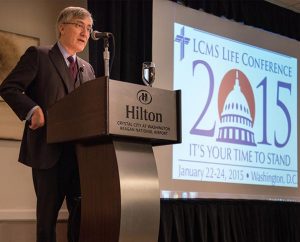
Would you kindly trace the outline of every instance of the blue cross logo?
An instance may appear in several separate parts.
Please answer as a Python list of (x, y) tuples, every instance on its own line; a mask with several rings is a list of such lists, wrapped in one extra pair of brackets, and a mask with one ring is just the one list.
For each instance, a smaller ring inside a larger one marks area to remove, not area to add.
[(189, 44), (190, 40), (190, 38), (186, 38), (184, 35), (184, 27), (182, 27), (180, 31), (180, 35), (177, 35), (175, 39), (175, 41), (180, 43), (180, 62), (184, 57), (184, 49), (185, 45)]

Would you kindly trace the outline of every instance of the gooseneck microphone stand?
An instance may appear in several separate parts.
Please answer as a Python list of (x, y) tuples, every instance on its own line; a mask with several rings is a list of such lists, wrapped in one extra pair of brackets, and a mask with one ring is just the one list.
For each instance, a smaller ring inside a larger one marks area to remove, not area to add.
[(104, 67), (104, 73), (106, 77), (109, 77), (109, 73), (110, 73), (109, 67), (110, 53), (108, 49), (109, 47), (109, 42), (108, 37), (103, 37), (104, 49), (103, 53)]
[[(91, 34), (91, 38), (94, 40), (99, 40), (101, 37), (103, 40), (104, 50), (103, 54), (104, 66), (104, 73), (106, 77), (109, 77), (110, 73), (110, 54), (108, 48), (109, 50), (109, 39), (111, 36), (113, 43), (113, 48), (115, 47), (115, 43), (113, 34), (109, 32), (105, 32), (93, 31)], [(113, 61), (115, 52), (113, 52), (113, 56), (112, 61)]]

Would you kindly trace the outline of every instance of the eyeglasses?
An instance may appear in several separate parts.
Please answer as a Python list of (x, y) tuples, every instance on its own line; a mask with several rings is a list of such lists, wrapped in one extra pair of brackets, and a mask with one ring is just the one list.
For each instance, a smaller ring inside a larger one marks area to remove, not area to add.
[(86, 31), (85, 30), (90, 34), (91, 34), (93, 30), (92, 27), (84, 25), (83, 23), (77, 22), (78, 23), (74, 22), (64, 22), (64, 24), (70, 24), (74, 25), (74, 26), (82, 31)]

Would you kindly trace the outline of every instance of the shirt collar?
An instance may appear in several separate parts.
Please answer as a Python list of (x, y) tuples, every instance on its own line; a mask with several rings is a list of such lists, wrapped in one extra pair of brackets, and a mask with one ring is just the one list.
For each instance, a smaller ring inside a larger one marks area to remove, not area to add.
[[(63, 56), (67, 65), (68, 65), (70, 64), (67, 58), (70, 56), (60, 42), (58, 41), (57, 43), (61, 53), (62, 53)], [(74, 58), (75, 62), (77, 57), (75, 53), (73, 56), (72, 54), (73, 60)]]

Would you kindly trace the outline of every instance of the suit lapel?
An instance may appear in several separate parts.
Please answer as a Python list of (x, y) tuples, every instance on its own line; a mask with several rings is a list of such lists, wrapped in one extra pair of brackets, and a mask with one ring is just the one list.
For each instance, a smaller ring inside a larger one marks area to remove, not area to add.
[(69, 73), (68, 67), (65, 61), (63, 56), (60, 51), (58, 46), (55, 44), (49, 53), (49, 56), (52, 62), (60, 76), (65, 87), (67, 91), (67, 93), (70, 93), (74, 88), (72, 85), (73, 81)]
[(89, 79), (87, 75), (87, 66), (85, 66), (84, 62), (81, 58), (77, 56), (77, 60), (79, 73), (80, 84), (81, 84), (88, 81)]

